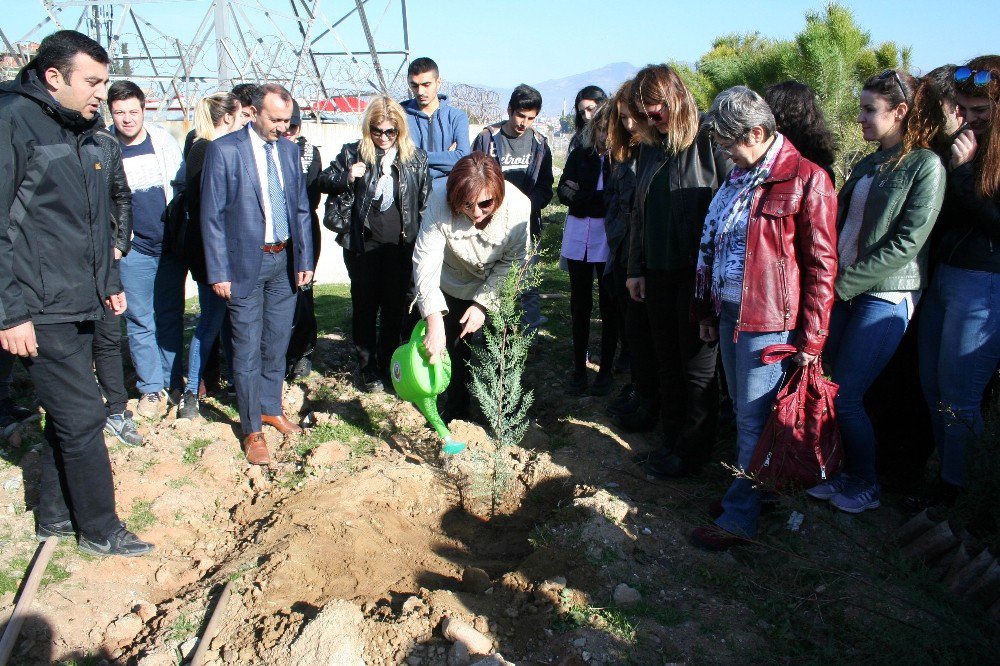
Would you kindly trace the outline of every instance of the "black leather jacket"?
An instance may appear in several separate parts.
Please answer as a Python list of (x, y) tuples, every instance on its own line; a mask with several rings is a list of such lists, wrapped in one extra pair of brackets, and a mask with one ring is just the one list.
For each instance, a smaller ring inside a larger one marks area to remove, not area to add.
[[(349, 179), (351, 166), (361, 160), (358, 141), (344, 145), (340, 154), (319, 176), (319, 190), (327, 195), (323, 224), (337, 234), (336, 241), (347, 250), (361, 254), (365, 252), (364, 231), (376, 186), (375, 170), (369, 165), (364, 176), (351, 183)], [(410, 161), (402, 164), (397, 156), (394, 166), (394, 174), (399, 180), (399, 197), (397, 202), (402, 221), (401, 243), (411, 244), (415, 241), (431, 190), (432, 180), (428, 173), (428, 162), (426, 152), (418, 148)]]
[(968, 270), (1000, 273), (1000, 198), (990, 200), (980, 197), (976, 191), (976, 181), (974, 165), (968, 162), (948, 173), (944, 207), (937, 225), (940, 236), (938, 243), (937, 259), (943, 263)]
[(628, 276), (633, 277), (643, 276), (645, 271), (645, 211), (646, 199), (655, 176), (663, 168), (668, 168), (671, 220), (685, 225), (685, 237), (689, 239), (689, 251), (692, 269), (696, 263), (702, 228), (707, 211), (715, 192), (732, 167), (732, 163), (714, 145), (706, 132), (700, 132), (693, 144), (676, 155), (672, 155), (659, 146), (641, 145), (636, 156), (636, 183), (629, 236)]
[(95, 131), (95, 137), (102, 153), (101, 161), (109, 186), (112, 204), (111, 211), (112, 234), (115, 248), (119, 250), (124, 258), (130, 250), (133, 225), (132, 218), (132, 198), (123, 165), (120, 145), (116, 137), (105, 130)]

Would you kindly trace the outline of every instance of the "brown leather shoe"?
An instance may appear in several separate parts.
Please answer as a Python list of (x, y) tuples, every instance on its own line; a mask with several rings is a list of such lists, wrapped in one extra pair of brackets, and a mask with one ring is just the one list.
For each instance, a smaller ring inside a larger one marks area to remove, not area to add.
[(271, 461), (265, 438), (261, 432), (248, 434), (242, 441), (242, 447), (249, 463), (255, 465), (269, 465)]
[(289, 420), (283, 415), (276, 416), (266, 415), (262, 415), (262, 423), (271, 426), (283, 434), (287, 435), (292, 434), (298, 434), (302, 432), (302, 428), (293, 422)]

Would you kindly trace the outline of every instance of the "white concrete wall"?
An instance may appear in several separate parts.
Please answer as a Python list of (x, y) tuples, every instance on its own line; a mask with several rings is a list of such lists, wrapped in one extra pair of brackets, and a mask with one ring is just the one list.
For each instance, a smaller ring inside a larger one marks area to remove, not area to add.
[[(303, 125), (302, 133), (310, 143), (318, 147), (324, 168), (336, 157), (345, 143), (356, 141), (362, 136), (359, 125), (332, 123), (319, 123), (308, 121)], [(336, 244), (333, 233), (321, 225), (322, 253), (317, 267), (315, 281), (320, 284), (337, 283), (349, 283), (349, 278), (343, 260), (343, 255), (340, 246)], [(180, 121), (164, 121), (157, 123), (166, 129), (183, 145), (184, 138), (193, 125)], [(197, 294), (196, 284), (189, 277), (186, 289), (187, 298)], [(470, 143), (482, 129), (482, 125), (470, 126)], [(324, 209), (325, 194), (320, 202), (319, 213), (321, 221)]]

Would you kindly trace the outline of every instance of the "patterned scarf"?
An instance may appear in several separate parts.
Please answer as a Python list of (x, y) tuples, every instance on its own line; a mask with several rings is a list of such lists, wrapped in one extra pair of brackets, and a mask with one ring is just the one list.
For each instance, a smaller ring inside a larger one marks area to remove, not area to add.
[(385, 212), (393, 205), (394, 201), (392, 171), (392, 166), (397, 154), (397, 148), (394, 144), (391, 148), (386, 151), (380, 162), (380, 176), (377, 182), (373, 200), (377, 200), (381, 197), (380, 211)]
[(782, 134), (776, 134), (775, 140), (757, 165), (747, 171), (735, 166), (715, 195), (709, 207), (699, 248), (696, 279), (696, 298), (703, 298), (710, 294), (716, 314), (721, 311), (721, 297), (726, 265), (737, 246), (745, 248), (745, 244), (739, 242), (740, 235), (736, 233), (742, 220), (748, 219), (754, 192), (768, 177), (784, 140)]

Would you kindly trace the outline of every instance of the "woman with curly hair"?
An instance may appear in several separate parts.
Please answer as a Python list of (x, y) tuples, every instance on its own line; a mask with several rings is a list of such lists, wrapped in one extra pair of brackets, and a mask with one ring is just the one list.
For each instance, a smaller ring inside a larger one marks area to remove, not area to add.
[(959, 111), (967, 126), (952, 142), (947, 167), (947, 193), (939, 225), (940, 234), (936, 249), (938, 262), (924, 307), (919, 334), (921, 381), (932, 418), (934, 435), (941, 457), (939, 500), (951, 504), (965, 482), (967, 447), (983, 428), (981, 405), (984, 391), (1000, 360), (1000, 251), (1000, 138), (995, 131), (1000, 125), (1000, 55), (979, 56), (954, 72)]
[(815, 91), (806, 84), (794, 80), (790, 80), (768, 87), (763, 97), (773, 112), (778, 131), (791, 141), (805, 158), (824, 169), (833, 181), (836, 144), (835, 136), (828, 128)]
[(864, 138), (877, 144), (877, 150), (860, 161), (840, 191), (837, 223), (839, 271), (835, 283), (836, 301), (832, 312), (826, 353), (833, 380), (840, 386), (835, 404), (846, 456), (845, 468), (840, 474), (807, 490), (814, 499), (829, 500), (834, 507), (847, 513), (859, 513), (880, 507), (881, 485), (877, 474), (875, 432), (864, 403), (865, 394), (892, 357), (901, 341), (928, 280), (928, 239), (940, 211), (944, 195), (945, 175), (940, 158), (924, 144), (903, 144), (917, 81), (906, 72), (887, 70), (868, 79), (861, 90), (859, 120)]

